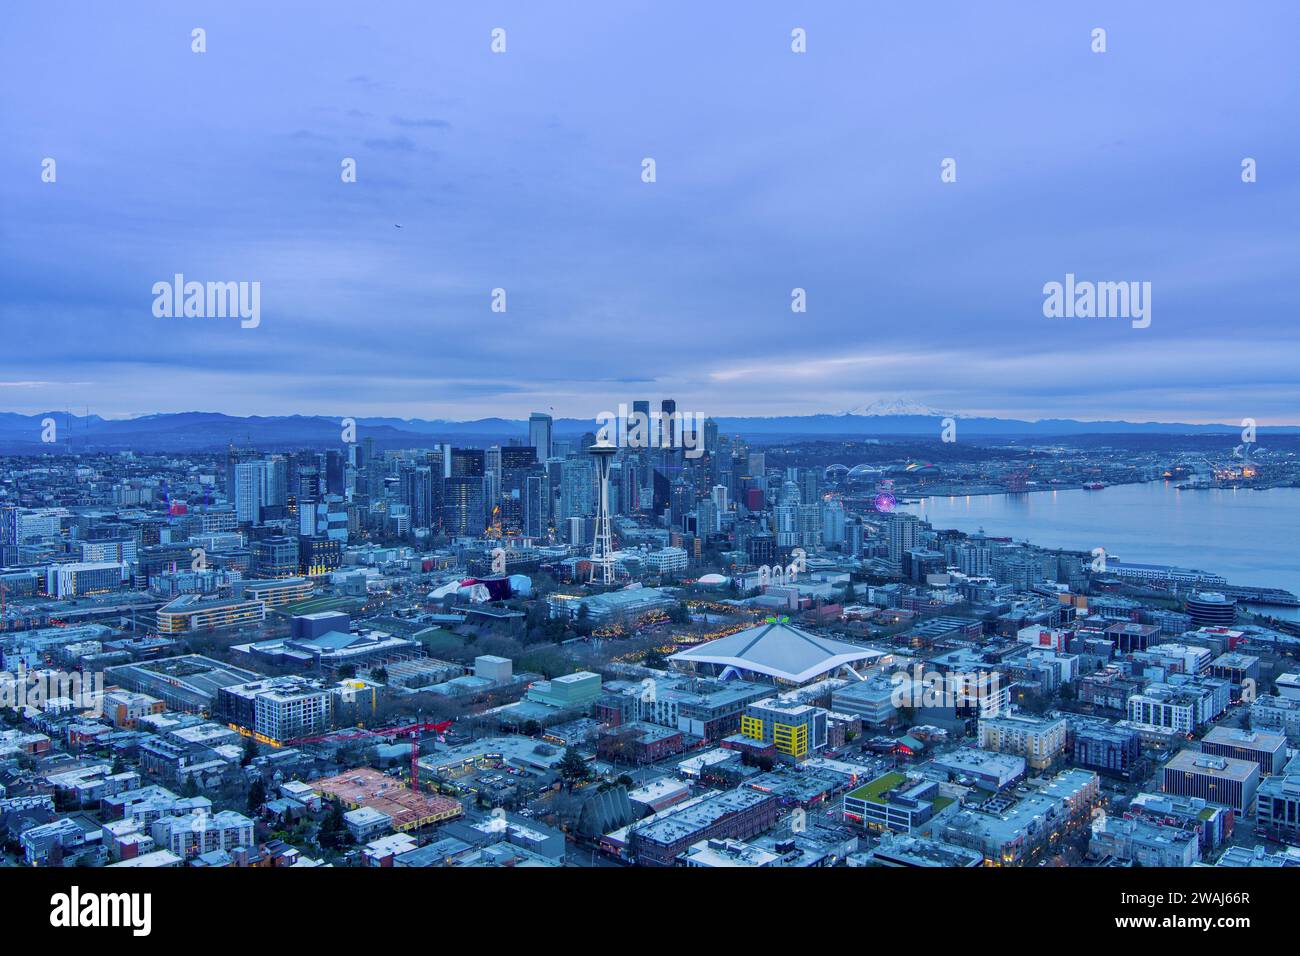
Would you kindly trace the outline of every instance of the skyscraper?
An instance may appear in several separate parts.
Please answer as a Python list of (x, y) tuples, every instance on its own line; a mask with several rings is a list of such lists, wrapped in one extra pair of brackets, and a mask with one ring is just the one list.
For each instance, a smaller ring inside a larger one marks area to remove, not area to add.
[(653, 442), (654, 437), (650, 431), (650, 402), (647, 400), (634, 400), (632, 403), (632, 414), (635, 419), (644, 423), (645, 433), (648, 442)]
[(431, 468), (427, 466), (407, 467), (401, 472), (399, 485), (401, 501), (409, 510), (411, 528), (420, 529), (430, 528), (434, 524), (433, 507), (433, 477)]
[(895, 512), (890, 517), (888, 529), (889, 550), (888, 557), (891, 562), (900, 563), (905, 553), (916, 548), (920, 540), (920, 520), (916, 515), (903, 512)]
[(337, 449), (330, 449), (325, 452), (325, 489), (329, 494), (340, 495), (345, 494), (345, 474), (344, 470), (345, 460), (341, 451)]
[(260, 521), (261, 510), (264, 503), (266, 462), (259, 460), (237, 462), (232, 467), (233, 482), (229, 492), (236, 515), (236, 519), (239, 523), (255, 524)]
[(596, 501), (595, 470), (593, 460), (589, 457), (582, 459), (565, 459), (561, 466), (561, 477), (559, 519), (565, 521), (574, 517), (588, 517), (594, 513)]
[(846, 515), (840, 499), (833, 498), (821, 506), (823, 523), (822, 532), (823, 543), (828, 546), (833, 546), (843, 544), (846, 536)]
[(488, 507), (485, 497), (485, 452), (481, 449), (452, 448), (449, 453), (449, 474), (444, 483), (444, 528), (449, 535), (480, 535), (486, 527)]
[(486, 510), (484, 496), (484, 482), (482, 476), (456, 475), (446, 479), (444, 487), (444, 529), (448, 534), (477, 536), (482, 534), (486, 526)]
[(671, 399), (663, 399), (661, 403), (660, 443), (663, 448), (675, 448), (679, 440), (676, 431), (677, 425), (676, 416), (676, 401)]
[(706, 418), (704, 422), (704, 448), (707, 453), (714, 456), (717, 452), (719, 444), (719, 427), (716, 421), (711, 418)]
[(529, 537), (538, 538), (545, 536), (549, 525), (551, 494), (549, 480), (544, 471), (526, 476), (523, 497), (523, 533)]
[(529, 419), (529, 442), (536, 450), (536, 454), (539, 460), (545, 461), (552, 456), (553, 442), (553, 420), (550, 415), (540, 412), (532, 412)]
[(516, 446), (505, 446), (499, 450), (500, 484), (499, 494), (502, 511), (502, 523), (505, 531), (514, 532), (523, 531), (527, 476), (537, 471), (536, 449), (532, 446)]

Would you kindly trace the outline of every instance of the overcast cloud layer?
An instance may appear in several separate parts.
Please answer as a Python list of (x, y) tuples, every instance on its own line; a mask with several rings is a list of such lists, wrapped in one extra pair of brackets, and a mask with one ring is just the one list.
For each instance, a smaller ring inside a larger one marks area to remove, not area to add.
[[(114, 416), (197, 409), (240, 414), (391, 415), (430, 418), (521, 417), (537, 407), (581, 418), (635, 398), (675, 397), (678, 407), (722, 416), (843, 412), (895, 394), (971, 415), (1300, 423), (1300, 80), (1294, 67), (1300, 8), (1295, 2), (1060, 3), (466, 2), (222, 2), (5, 4), (0, 23), (0, 410), (34, 412), (63, 407)], [(1082, 279), (1151, 281), (1152, 321), (1044, 318), (1042, 286), (1069, 273)], [(154, 317), (151, 286), (180, 272), (188, 279), (261, 282), (262, 322)], [(790, 313), (791, 288), (807, 289), (808, 313)], [(791, 28), (807, 29), (808, 53), (790, 52)], [(1107, 53), (1090, 52), (1090, 30), (1107, 28)], [(357, 159), (358, 183), (340, 182), (342, 158)], [(1242, 158), (1258, 160), (1258, 183), (1241, 183)], [(958, 182), (939, 182), (943, 158), (957, 159)], [(489, 311), (494, 287), (507, 289), (508, 313)], [(207, 53), (190, 52), (192, 28), (207, 30)], [(506, 29), (507, 53), (489, 51), (492, 28)], [(658, 182), (641, 182), (642, 158), (655, 158)], [(57, 160), (57, 183), (41, 182), (43, 158)]]

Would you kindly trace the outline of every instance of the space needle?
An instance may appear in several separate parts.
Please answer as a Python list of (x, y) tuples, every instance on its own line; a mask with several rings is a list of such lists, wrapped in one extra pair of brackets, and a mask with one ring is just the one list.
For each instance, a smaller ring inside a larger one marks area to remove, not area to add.
[(598, 470), (599, 503), (595, 526), (589, 583), (596, 583), (599, 568), (600, 583), (611, 585), (615, 580), (615, 562), (610, 521), (609, 494), (609, 478), (612, 459), (618, 450), (617, 446), (606, 441), (599, 441), (588, 448), (595, 459)]

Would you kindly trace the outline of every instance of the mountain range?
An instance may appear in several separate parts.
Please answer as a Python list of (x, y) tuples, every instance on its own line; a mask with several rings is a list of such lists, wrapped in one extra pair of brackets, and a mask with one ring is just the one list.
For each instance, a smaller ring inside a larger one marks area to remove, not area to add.
[[(318, 416), (236, 416), (207, 412), (163, 413), (125, 419), (113, 419), (55, 411), (30, 415), (0, 412), (0, 454), (29, 454), (104, 451), (214, 451), (233, 445), (264, 448), (326, 447), (340, 444), (343, 419)], [(945, 413), (906, 402), (874, 403), (861, 413), (763, 417), (716, 417), (720, 432), (768, 442), (808, 439), (939, 438)], [(1058, 419), (1026, 420), (956, 416), (959, 439), (1044, 439), (1091, 435), (1240, 435), (1241, 425)], [(362, 417), (356, 419), (358, 441), (370, 437), (381, 448), (419, 447), (446, 440), (471, 445), (527, 438), (527, 421), (496, 418), (463, 421)], [(557, 418), (554, 423), (554, 436), (574, 439), (597, 428), (590, 419)], [(1276, 435), (1300, 435), (1300, 426), (1260, 427), (1260, 441)], [(53, 443), (41, 441), (50, 435), (48, 421), (54, 421)]]

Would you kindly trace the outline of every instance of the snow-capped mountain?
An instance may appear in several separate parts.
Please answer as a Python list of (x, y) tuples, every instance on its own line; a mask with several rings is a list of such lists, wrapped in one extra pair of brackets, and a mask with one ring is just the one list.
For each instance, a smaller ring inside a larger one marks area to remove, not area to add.
[(952, 414), (907, 398), (896, 397), (891, 399), (879, 399), (869, 404), (858, 414), (874, 417), (910, 416), (929, 416), (946, 417)]

